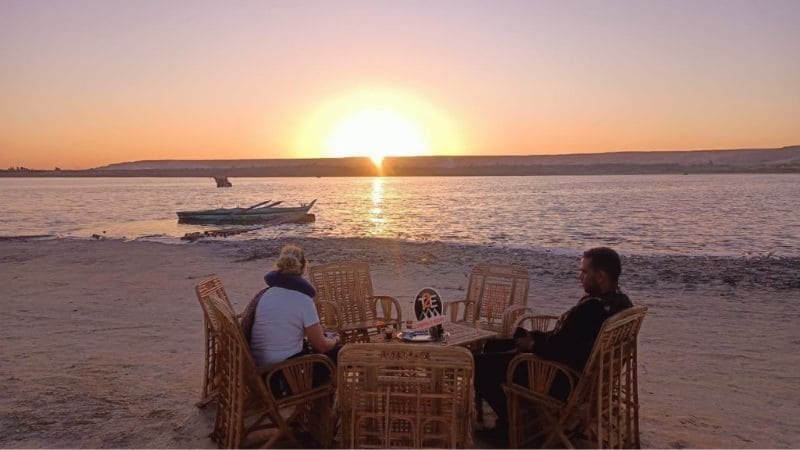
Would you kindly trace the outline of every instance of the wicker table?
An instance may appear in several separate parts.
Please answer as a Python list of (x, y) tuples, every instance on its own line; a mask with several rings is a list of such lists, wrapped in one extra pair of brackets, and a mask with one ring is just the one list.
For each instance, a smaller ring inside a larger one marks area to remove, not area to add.
[[(447, 340), (441, 344), (449, 346), (461, 346), (472, 350), (481, 347), (485, 341), (497, 337), (498, 333), (493, 331), (481, 329), (468, 324), (446, 322), (444, 325), (445, 332), (448, 333)], [(395, 338), (390, 341), (385, 340), (383, 333), (371, 336), (370, 340), (374, 343), (385, 343), (389, 342), (396, 343), (407, 343), (410, 345), (420, 345), (424, 343), (414, 343), (405, 341)]]

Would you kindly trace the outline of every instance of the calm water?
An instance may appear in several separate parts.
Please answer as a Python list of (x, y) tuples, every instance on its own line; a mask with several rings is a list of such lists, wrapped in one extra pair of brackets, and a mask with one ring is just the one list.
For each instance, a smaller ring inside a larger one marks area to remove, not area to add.
[(105, 231), (107, 236), (169, 240), (204, 227), (177, 224), (175, 210), (245, 206), (269, 199), (283, 199), (290, 205), (319, 199), (312, 211), (318, 217), (316, 223), (268, 228), (249, 233), (240, 238), (284, 236), (370, 236), (399, 238), (417, 241), (434, 240), (573, 250), (604, 243), (630, 253), (652, 253), (748, 255), (753, 254), (800, 255), (800, 215), (796, 209), (800, 191), (800, 175), (697, 175), (625, 176), (350, 178), (232, 178), (233, 188), (217, 190), (212, 179), (201, 178), (13, 179), (0, 177), (0, 235), (43, 234), (84, 237)]

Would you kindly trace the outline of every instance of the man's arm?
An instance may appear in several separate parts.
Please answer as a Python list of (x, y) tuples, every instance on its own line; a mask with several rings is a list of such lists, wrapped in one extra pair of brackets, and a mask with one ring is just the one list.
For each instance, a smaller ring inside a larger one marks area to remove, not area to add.
[(601, 303), (596, 300), (589, 300), (579, 305), (566, 317), (562, 327), (557, 332), (547, 335), (541, 335), (534, 339), (531, 348), (532, 352), (543, 358), (563, 362), (577, 369), (583, 365), (593, 345), (598, 332), (603, 323), (604, 311)]

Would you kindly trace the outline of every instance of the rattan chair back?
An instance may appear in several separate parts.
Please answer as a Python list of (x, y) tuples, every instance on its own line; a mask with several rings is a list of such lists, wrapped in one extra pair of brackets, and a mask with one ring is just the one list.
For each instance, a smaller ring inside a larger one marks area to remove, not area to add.
[(217, 357), (217, 371), (219, 379), (214, 430), (211, 437), (222, 448), (240, 448), (244, 424), (244, 407), (246, 395), (246, 385), (244, 365), (249, 357), (249, 351), (234, 317), (218, 296), (208, 297), (209, 318), (218, 340)]
[(218, 390), (220, 377), (217, 373), (217, 367), (218, 337), (212, 325), (210, 311), (210, 303), (212, 298), (216, 298), (221, 306), (234, 315), (234, 309), (218, 276), (213, 275), (203, 280), (195, 287), (197, 298), (203, 312), (204, 324), (204, 338), (205, 342), (204, 355), (204, 372), (201, 398), (196, 406), (203, 407), (215, 400)]
[(374, 295), (369, 267), (366, 263), (354, 262), (337, 262), (311, 267), (309, 271), (309, 278), (317, 290), (315, 302), (321, 323), (324, 327), (338, 331), (345, 343), (369, 342), (385, 326), (394, 326), (399, 327), (402, 321), (402, 312), (398, 301), (394, 297), (383, 295)]
[(476, 265), (471, 273), (468, 286), (467, 300), (475, 301), (478, 306), (478, 320), (497, 321), (502, 319), (504, 311), (511, 305), (527, 305), (530, 283), (529, 271), (525, 268), (518, 266), (481, 263)]
[[(358, 262), (335, 262), (309, 267), (309, 278), (317, 291), (316, 301), (322, 300), (330, 302), (338, 306), (338, 320), (342, 323), (354, 323), (363, 322), (374, 319), (374, 308), (367, 302), (373, 295), (373, 287), (368, 263)], [(320, 317), (321, 322), (326, 323), (325, 317)], [(324, 311), (318, 311), (324, 315)]]
[[(507, 335), (516, 318), (529, 311), (527, 307), (530, 284), (529, 270), (520, 266), (479, 263), (473, 269), (468, 280), (467, 295), (465, 301), (451, 302), (450, 313), (450, 320), (455, 321), (461, 321), (474, 324), (482, 328), (500, 331), (503, 335)], [(463, 310), (459, 311), (458, 305), (463, 305)]]
[(471, 419), (473, 412), (473, 360), (470, 352), (463, 348), (432, 345), (384, 344), (350, 344), (339, 353), (337, 374), (341, 443), (343, 448), (463, 448), (471, 446)]
[(588, 400), (589, 409), (587, 428), (591, 442), (599, 448), (640, 448), (639, 424), (637, 338), (647, 310), (643, 305), (626, 309), (607, 319), (602, 327), (576, 389), (568, 400), (568, 405), (564, 412), (564, 420), (573, 410), (577, 411), (582, 403)]

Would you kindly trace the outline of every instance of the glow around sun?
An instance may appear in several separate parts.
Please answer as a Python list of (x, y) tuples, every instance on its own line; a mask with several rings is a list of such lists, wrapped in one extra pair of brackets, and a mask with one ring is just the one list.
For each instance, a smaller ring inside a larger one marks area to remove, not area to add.
[(420, 126), (411, 119), (396, 111), (385, 109), (378, 109), (372, 108), (354, 112), (342, 119), (333, 126), (324, 143), (324, 148), (327, 155), (336, 157), (351, 156), (365, 156), (370, 158), (380, 168), (384, 156), (406, 156), (427, 154), (429, 150), (429, 143)]
[(305, 124), (298, 130), (295, 142), (296, 152), (303, 156), (347, 157), (352, 156), (369, 157), (379, 168), (385, 156), (412, 156), (432, 154), (459, 154), (464, 152), (464, 146), (455, 126), (436, 108), (408, 93), (390, 89), (362, 89), (342, 96), (325, 103), (309, 117)]

